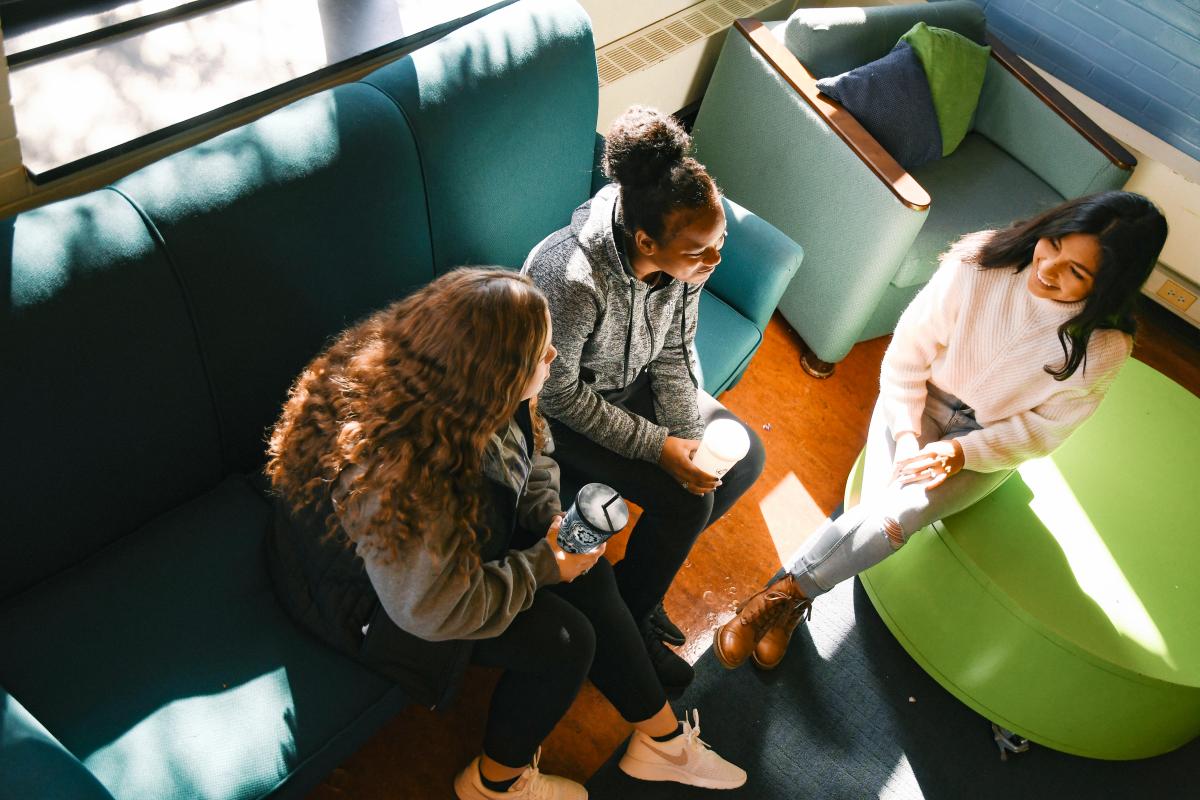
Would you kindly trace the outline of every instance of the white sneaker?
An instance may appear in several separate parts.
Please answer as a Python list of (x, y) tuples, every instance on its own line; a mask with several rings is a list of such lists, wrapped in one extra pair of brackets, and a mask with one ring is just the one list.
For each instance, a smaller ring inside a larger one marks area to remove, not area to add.
[(693, 710), (694, 724), (685, 717), (683, 723), (683, 733), (666, 742), (659, 742), (639, 731), (634, 731), (626, 751), (619, 764), (621, 770), (632, 777), (649, 781), (673, 781), (688, 785), (712, 789), (730, 789), (742, 786), (747, 781), (747, 772), (721, 757), (699, 738), (700, 731), (698, 711)]
[(494, 792), (483, 786), (479, 769), (479, 756), (472, 760), (455, 778), (454, 787), (458, 800), (586, 800), (588, 793), (582, 785), (562, 777), (542, 774), (538, 769), (540, 748), (532, 761), (507, 792)]

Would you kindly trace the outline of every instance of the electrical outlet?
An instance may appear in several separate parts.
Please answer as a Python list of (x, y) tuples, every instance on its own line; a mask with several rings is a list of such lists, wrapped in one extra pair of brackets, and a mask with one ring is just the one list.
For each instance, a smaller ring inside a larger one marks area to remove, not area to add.
[(1157, 291), (1157, 296), (1165, 301), (1170, 306), (1180, 312), (1186, 311), (1197, 300), (1197, 295), (1188, 291), (1174, 281), (1167, 279)]

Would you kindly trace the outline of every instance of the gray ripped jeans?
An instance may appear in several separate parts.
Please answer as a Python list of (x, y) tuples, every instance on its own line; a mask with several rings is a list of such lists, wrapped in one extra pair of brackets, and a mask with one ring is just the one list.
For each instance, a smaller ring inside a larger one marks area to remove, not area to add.
[[(1003, 483), (1012, 470), (986, 473), (963, 470), (950, 477), (940, 486), (928, 492), (920, 484), (898, 485), (891, 481), (896, 444), (883, 415), (881, 404), (877, 400), (869, 430), (860, 503), (832, 521), (828, 520), (806, 540), (797, 553), (785, 564), (807, 597), (813, 598), (831, 589), (838, 583), (876, 564), (901, 547), (908, 537), (932, 522), (953, 514), (977, 502)], [(922, 446), (936, 440), (949, 440), (980, 428), (971, 409), (958, 399), (929, 383), (919, 440)]]

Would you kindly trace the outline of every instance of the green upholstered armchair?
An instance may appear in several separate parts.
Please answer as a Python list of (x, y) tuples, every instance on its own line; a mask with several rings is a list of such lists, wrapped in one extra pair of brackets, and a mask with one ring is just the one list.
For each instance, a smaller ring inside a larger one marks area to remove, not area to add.
[[(936, 269), (938, 254), (963, 233), (1003, 225), (1073, 197), (1124, 186), (1136, 160), (1028, 66), (987, 33), (983, 11), (969, 0), (872, 8), (802, 9), (783, 22), (738, 20), (727, 39), (693, 129), (697, 154), (729, 196), (805, 246), (805, 260), (780, 302), (779, 309), (808, 345), (803, 367), (812, 375), (826, 377), (856, 342), (890, 333), (904, 308)], [(917, 21), (954, 30), (993, 49), (971, 131), (953, 154), (907, 173), (845, 109), (816, 90), (815, 81), (880, 58)]]

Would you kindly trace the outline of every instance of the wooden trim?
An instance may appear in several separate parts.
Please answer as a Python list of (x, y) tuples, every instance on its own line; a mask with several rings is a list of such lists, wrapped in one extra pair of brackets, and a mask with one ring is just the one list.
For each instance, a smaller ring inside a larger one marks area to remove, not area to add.
[(1132, 170), (1137, 164), (1136, 158), (1118, 142), (1088, 117), (1023, 60), (989, 32), (986, 40), (992, 49), (992, 55), (1000, 64), (1090, 143), (1099, 150), (1117, 167), (1124, 170)]
[(734, 27), (767, 62), (811, 107), (906, 207), (918, 211), (927, 211), (931, 201), (928, 193), (878, 142), (857, 120), (838, 103), (818, 92), (815, 78), (799, 61), (760, 21), (753, 19), (737, 19)]

